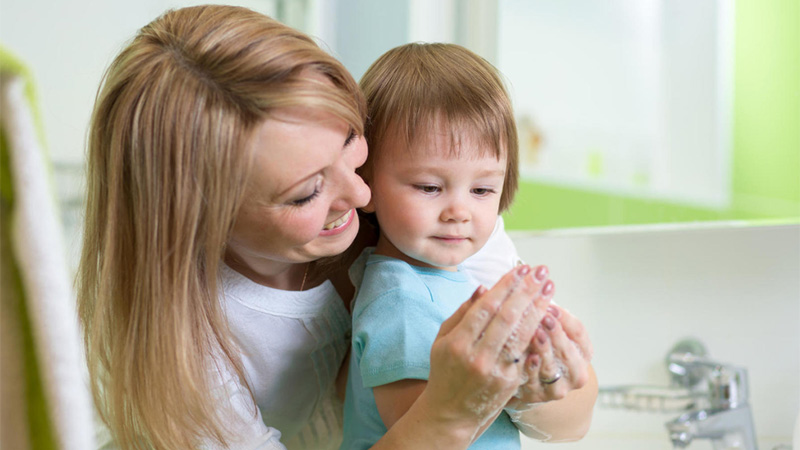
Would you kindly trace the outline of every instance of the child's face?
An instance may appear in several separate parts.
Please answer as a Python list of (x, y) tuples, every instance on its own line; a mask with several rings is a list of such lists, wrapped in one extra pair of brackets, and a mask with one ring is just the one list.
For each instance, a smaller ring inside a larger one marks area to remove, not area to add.
[(426, 139), (422, 139), (411, 149), (406, 149), (400, 139), (388, 138), (379, 156), (375, 159), (371, 174), (372, 206), (380, 223), (381, 235), (377, 249), (377, 253), (398, 258), (419, 266), (444, 268), (451, 270), (482, 247), (488, 239), (496, 223), (505, 174), (506, 158), (498, 160), (490, 149), (483, 150), (475, 147), (472, 140), (462, 136), (459, 156), (450, 151), (449, 133), (433, 133)]

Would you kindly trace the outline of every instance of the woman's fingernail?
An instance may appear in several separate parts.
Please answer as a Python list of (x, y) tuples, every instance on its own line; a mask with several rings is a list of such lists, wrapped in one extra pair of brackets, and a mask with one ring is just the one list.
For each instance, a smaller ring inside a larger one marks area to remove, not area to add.
[(554, 287), (554, 283), (550, 280), (548, 280), (542, 289), (542, 295), (547, 296), (551, 295), (553, 293)]
[(552, 305), (549, 305), (547, 309), (548, 313), (554, 317), (554, 318), (558, 318), (560, 314), (560, 310), (556, 307)]
[(540, 356), (537, 354), (535, 354), (531, 356), (531, 360), (530, 360), (532, 368), (533, 367), (535, 367), (539, 365), (540, 363)]
[(555, 327), (555, 322), (553, 318), (548, 315), (542, 320), (542, 322), (545, 328), (549, 330), (553, 330)]
[(534, 275), (535, 279), (540, 283), (544, 281), (547, 277), (549, 273), (549, 272), (546, 266), (539, 266), (536, 271)]
[(538, 330), (536, 333), (536, 337), (539, 343), (541, 344), (545, 344), (547, 340), (547, 336), (546, 333), (541, 330)]
[(475, 291), (470, 299), (470, 302), (473, 303), (481, 296), (486, 292), (487, 292), (487, 288), (485, 286), (481, 285), (475, 290)]
[(520, 265), (517, 270), (517, 274), (523, 277), (525, 276), (529, 273), (531, 269), (529, 265), (526, 264)]

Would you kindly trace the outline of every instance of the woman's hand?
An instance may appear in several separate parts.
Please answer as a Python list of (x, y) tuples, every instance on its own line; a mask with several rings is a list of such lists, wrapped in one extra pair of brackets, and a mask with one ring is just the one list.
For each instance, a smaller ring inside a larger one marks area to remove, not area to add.
[(506, 411), (522, 432), (529, 437), (553, 442), (578, 440), (585, 435), (591, 422), (592, 410), (597, 394), (597, 380), (590, 365), (592, 346), (583, 324), (567, 311), (555, 305), (549, 305), (547, 313), (531, 342), (532, 351), (525, 363), (523, 383), (518, 392), (506, 406)]
[(535, 271), (525, 264), (506, 274), (490, 291), (482, 287), (447, 320), (443, 323), (431, 352), (431, 370), (427, 385), (420, 399), (437, 415), (437, 419), (446, 421), (474, 436), (491, 422), (519, 389), (524, 363), (528, 358), (529, 345), (546, 313), (554, 285), (546, 278), (547, 270), (539, 268)]
[(540, 327), (531, 341), (531, 352), (525, 365), (522, 385), (519, 392), (508, 405), (510, 409), (521, 411), (529, 409), (533, 404), (565, 398), (568, 392), (583, 387), (589, 379), (589, 364), (592, 353), (591, 343), (581, 322), (576, 318), (558, 306), (550, 304)]
[[(574, 376), (587, 367), (591, 346), (579, 321), (561, 309), (548, 309), (555, 285), (547, 279), (547, 269), (542, 266), (533, 271), (527, 266), (519, 266), (507, 274), (490, 290), (481, 287), (441, 327), (431, 351), (431, 368), (427, 385), (409, 410), (398, 420), (372, 449), (466, 449), (507, 405), (530, 407), (528, 402), (555, 399), (565, 389), (572, 389), (565, 400), (549, 402), (527, 412), (508, 411), (522, 432), (529, 436), (545, 440), (570, 440), (580, 438), (588, 429), (597, 392), (596, 379), (588, 366), (588, 381), (583, 389), (575, 389), (584, 375)], [(567, 355), (565, 367), (573, 373), (564, 376), (568, 388), (554, 387), (562, 379), (541, 390), (541, 378), (546, 378), (559, 356)], [(545, 332), (548, 338), (544, 344), (536, 344), (541, 322), (548, 314), (557, 316), (557, 324)], [(576, 356), (580, 352), (586, 356), (583, 362)], [(571, 354), (569, 348), (581, 350)]]

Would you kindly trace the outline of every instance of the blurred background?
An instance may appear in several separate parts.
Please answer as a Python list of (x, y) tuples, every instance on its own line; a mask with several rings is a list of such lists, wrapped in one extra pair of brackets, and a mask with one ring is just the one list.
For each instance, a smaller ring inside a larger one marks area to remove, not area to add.
[[(506, 76), (518, 116), (523, 158), (523, 181), (520, 194), (506, 221), (513, 230), (697, 221), (783, 219), (800, 217), (800, 30), (797, 0), (616, 0), (597, 2), (586, 0), (394, 0), (243, 0), (232, 2), (269, 14), (316, 37), (322, 46), (341, 59), (357, 79), (378, 56), (391, 47), (410, 41), (447, 41), (462, 44), (487, 58)], [(59, 190), (68, 208), (80, 202), (80, 169), (86, 128), (96, 90), (105, 67), (136, 30), (168, 8), (203, 2), (174, 0), (108, 1), (104, 0), (20, 1), (3, 0), (0, 12), (0, 41), (29, 67), (35, 81), (46, 143), (59, 174)]]
[[(783, 330), (776, 338), (792, 356), (775, 370), (785, 371), (790, 400), (775, 411), (774, 419), (763, 419), (775, 443), (786, 440), (798, 405), (800, 302), (798, 227), (800, 220), (800, 0), (408, 0), (241, 0), (220, 2), (250, 7), (306, 32), (346, 65), (357, 80), (377, 57), (390, 48), (411, 41), (447, 41), (467, 46), (495, 65), (504, 75), (515, 106), (521, 143), (522, 187), (505, 220), (526, 258), (549, 261), (573, 284), (593, 289), (607, 275), (587, 269), (569, 279), (570, 257), (585, 258), (587, 245), (596, 253), (610, 249), (608, 229), (635, 238), (620, 240), (648, 248), (639, 238), (648, 235), (653, 248), (650, 273), (662, 271), (663, 278), (641, 285), (641, 294), (665, 284), (680, 289), (677, 277), (686, 275), (654, 263), (668, 248), (655, 242), (671, 242), (670, 230), (707, 229), (711, 235), (695, 234), (673, 246), (690, 251), (717, 236), (728, 236), (729, 241), (709, 243), (710, 260), (694, 269), (707, 271), (721, 284), (727, 274), (715, 272), (715, 260), (761, 260), (759, 274), (779, 273), (777, 293), (764, 301), (778, 309)], [(25, 66), (38, 132), (52, 166), (52, 178), (70, 271), (74, 271), (80, 247), (85, 135), (95, 95), (106, 66), (139, 28), (169, 8), (205, 3), (185, 0), (66, 0), (0, 0), (0, 47)], [(21, 343), (30, 426), (32, 448), (53, 448), (55, 440), (48, 432), (44, 401), (32, 348), (29, 328)], [(711, 337), (720, 347), (733, 330), (744, 329), (744, 316)], [(677, 336), (669, 334), (652, 346), (658, 364)], [(630, 246), (614, 258), (643, 256)], [(578, 303), (577, 309), (595, 314), (599, 305)], [(768, 242), (764, 246), (753, 244), (736, 252), (738, 241)], [(663, 260), (692, 258), (697, 255), (667, 253)], [(577, 238), (577, 253), (559, 253)], [(565, 293), (588, 298), (592, 293), (567, 289)], [(609, 326), (589, 319), (590, 331)], [(703, 334), (698, 327), (681, 328), (683, 333)], [(601, 355), (604, 335), (594, 340)], [(746, 278), (746, 266), (732, 269)], [(589, 245), (582, 240), (589, 235), (598, 240)], [(624, 321), (640, 318), (630, 311)], [(726, 348), (733, 359), (737, 354), (732, 346)], [(777, 400), (785, 391), (768, 394)], [(653, 434), (664, 431), (659, 421)], [(618, 273), (632, 269), (617, 265)], [(720, 284), (706, 286), (712, 293)], [(654, 371), (646, 365), (645, 377)]]

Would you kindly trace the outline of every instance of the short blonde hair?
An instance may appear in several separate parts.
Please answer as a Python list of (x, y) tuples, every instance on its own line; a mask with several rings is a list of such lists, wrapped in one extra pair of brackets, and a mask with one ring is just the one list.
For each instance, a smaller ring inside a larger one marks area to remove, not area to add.
[(87, 199), (83, 248), (78, 277), (78, 298), (93, 392), (98, 410), (121, 448), (189, 449), (210, 438), (224, 444), (230, 439), (208, 376), (214, 364), (229, 364), (245, 386), (244, 370), (220, 307), (216, 275), (247, 184), (251, 159), (249, 142), (256, 126), (278, 108), (304, 106), (325, 110), (347, 122), (358, 134), (362, 133), (366, 105), (354, 79), (338, 61), (319, 48), (308, 36), (249, 9), (226, 6), (200, 6), (168, 11), (143, 28), (110, 65), (98, 93), (89, 132), (87, 159)]
[(382, 150), (384, 140), (388, 138), (401, 138), (407, 147), (412, 147), (420, 136), (430, 135), (438, 125), (449, 129), (451, 145), (457, 148), (461, 134), (465, 132), (483, 146), (492, 149), (496, 158), (507, 157), (506, 175), (500, 202), (500, 213), (509, 207), (518, 187), (518, 140), (511, 102), (499, 72), (483, 58), (460, 45), (439, 43), (412, 43), (397, 47), (385, 53), (371, 65), (359, 83), (367, 101), (367, 119), (365, 134), (369, 147), (369, 157), (360, 171), (366, 178), (370, 177), (372, 161)]

